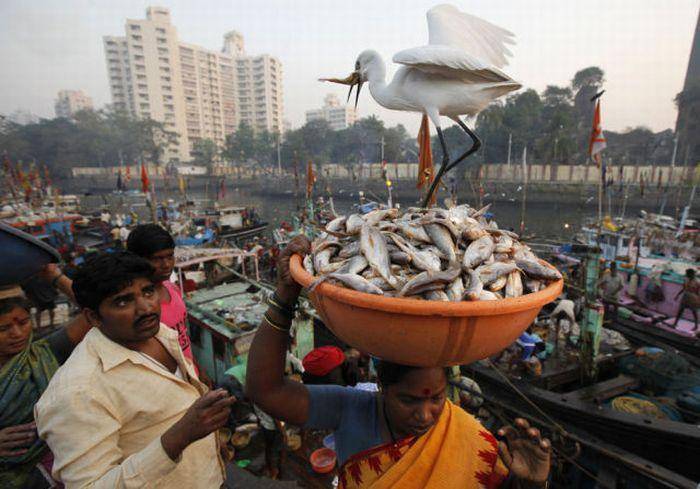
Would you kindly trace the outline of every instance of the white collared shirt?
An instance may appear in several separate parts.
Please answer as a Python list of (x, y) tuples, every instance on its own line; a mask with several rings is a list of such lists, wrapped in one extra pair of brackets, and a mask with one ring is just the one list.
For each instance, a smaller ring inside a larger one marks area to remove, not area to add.
[(182, 354), (175, 331), (162, 324), (156, 337), (176, 360), (183, 375), (182, 379), (149, 361), (137, 352), (126, 348), (110, 340), (96, 328), (91, 329), (66, 362), (56, 373), (35, 407), (35, 416), (39, 436), (47, 442), (54, 455), (53, 476), (64, 483), (67, 488), (129, 488), (154, 487), (219, 488), (224, 481), (224, 465), (220, 457), (217, 437), (214, 433), (188, 446), (178, 461), (172, 461), (164, 451), (160, 438), (208, 388), (197, 379), (192, 366)]

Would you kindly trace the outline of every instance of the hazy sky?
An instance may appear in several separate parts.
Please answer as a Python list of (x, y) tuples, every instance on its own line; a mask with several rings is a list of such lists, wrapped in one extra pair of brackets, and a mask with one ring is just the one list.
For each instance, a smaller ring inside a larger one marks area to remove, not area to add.
[[(248, 54), (270, 53), (284, 63), (285, 116), (296, 128), (304, 122), (304, 110), (321, 106), (323, 97), (331, 91), (346, 96), (343, 87), (317, 83), (318, 76), (346, 75), (352, 70), (357, 54), (368, 47), (378, 50), (387, 61), (389, 78), (397, 68), (389, 60), (396, 51), (427, 43), (426, 11), (437, 2), (417, 0), (259, 0), (253, 1), (163, 0), (159, 3), (139, 0), (98, 1), (82, 0), (0, 0), (0, 59), (3, 68), (0, 83), (0, 114), (22, 108), (44, 117), (53, 117), (53, 101), (59, 89), (84, 89), (100, 107), (110, 100), (101, 36), (123, 35), (125, 18), (144, 18), (146, 5), (168, 6), (181, 40), (219, 50), (224, 32), (235, 29), (244, 35)], [(541, 91), (549, 84), (566, 85), (577, 70), (590, 65), (599, 65), (606, 73), (603, 127), (618, 130), (642, 124), (656, 130), (674, 127), (676, 114), (673, 98), (681, 90), (698, 13), (699, 0), (472, 0), (452, 2), (461, 10), (474, 14), (515, 32), (517, 42), (511, 62), (505, 71), (528, 87)], [(413, 134), (418, 129), (417, 115), (383, 110), (364, 92), (360, 100), (360, 117), (375, 113), (390, 124), (404, 123)]]

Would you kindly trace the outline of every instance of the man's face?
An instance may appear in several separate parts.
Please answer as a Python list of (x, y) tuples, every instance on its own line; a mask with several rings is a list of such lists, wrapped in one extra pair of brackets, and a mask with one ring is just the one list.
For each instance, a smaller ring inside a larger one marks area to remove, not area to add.
[(161, 250), (148, 257), (148, 260), (154, 269), (154, 281), (159, 283), (168, 280), (173, 271), (175, 263), (174, 249), (170, 248), (170, 249)]
[(30, 316), (28, 312), (23, 308), (18, 306), (14, 308), (7, 313), (0, 316), (0, 357), (8, 357), (16, 355), (25, 349), (31, 335), (32, 327)]
[(147, 278), (135, 278), (133, 282), (115, 294), (104, 299), (101, 303), (98, 311), (86, 310), (88, 316), (108, 338), (120, 344), (138, 343), (146, 340), (156, 335), (159, 329), (160, 317), (160, 302), (153, 281)]
[(420, 436), (429, 430), (437, 421), (444, 407), (446, 396), (447, 379), (442, 368), (423, 368), (413, 370), (406, 374), (399, 383), (384, 388), (384, 400), (390, 425), (397, 437), (414, 436)]

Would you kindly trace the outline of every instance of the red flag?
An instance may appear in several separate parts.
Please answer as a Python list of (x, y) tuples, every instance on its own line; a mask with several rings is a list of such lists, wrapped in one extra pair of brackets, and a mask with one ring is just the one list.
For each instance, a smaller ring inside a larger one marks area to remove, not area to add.
[(316, 177), (313, 169), (313, 165), (311, 160), (309, 160), (307, 166), (307, 186), (306, 188), (307, 198), (311, 196), (311, 194), (314, 184), (316, 181)]
[(432, 182), (433, 174), (433, 166), (428, 117), (424, 114), (422, 118), (421, 126), (417, 137), (419, 148), (419, 163), (417, 188), (423, 188), (426, 184), (430, 184)]
[(143, 162), (141, 164), (141, 173), (142, 191), (146, 194), (149, 190), (149, 186), (150, 184), (146, 168)]
[(127, 183), (131, 180), (131, 176), (130, 167), (128, 166), (126, 166), (125, 173), (125, 179)]
[(606, 140), (603, 134), (601, 122), (600, 107), (600, 99), (596, 103), (593, 120), (592, 129), (589, 145), (589, 155), (596, 163), (599, 168), (601, 164), (601, 158), (599, 154), (606, 146)]

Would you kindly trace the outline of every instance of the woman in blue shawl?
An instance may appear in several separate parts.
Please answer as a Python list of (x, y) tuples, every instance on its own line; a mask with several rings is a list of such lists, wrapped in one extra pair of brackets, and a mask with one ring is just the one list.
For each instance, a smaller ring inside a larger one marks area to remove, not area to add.
[(91, 327), (81, 314), (74, 322), (42, 339), (34, 340), (28, 304), (21, 298), (0, 299), (0, 488), (38, 488), (51, 487), (50, 470), (51, 454), (44, 442), (37, 437), (33, 412), (34, 406), (46, 388), (52, 376)]

